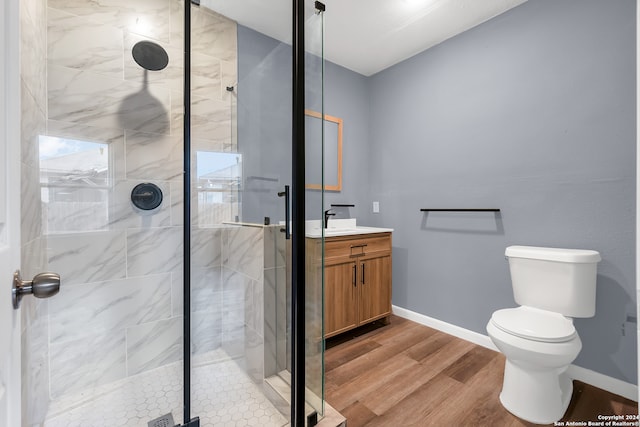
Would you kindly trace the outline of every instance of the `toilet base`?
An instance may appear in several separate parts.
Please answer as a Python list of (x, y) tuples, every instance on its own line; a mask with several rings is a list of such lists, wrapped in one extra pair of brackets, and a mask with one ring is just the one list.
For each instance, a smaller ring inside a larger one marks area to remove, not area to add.
[(506, 359), (504, 379), (500, 400), (503, 406), (514, 415), (526, 421), (538, 424), (550, 424), (561, 419), (567, 409), (571, 399), (573, 388), (573, 384), (565, 372), (566, 369), (530, 369), (518, 365)]

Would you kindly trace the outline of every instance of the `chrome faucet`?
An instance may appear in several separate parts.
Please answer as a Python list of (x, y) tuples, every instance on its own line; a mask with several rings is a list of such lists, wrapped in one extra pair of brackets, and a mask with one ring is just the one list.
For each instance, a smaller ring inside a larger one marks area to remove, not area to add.
[(331, 212), (332, 209), (328, 209), (324, 211), (324, 228), (326, 229), (328, 226), (329, 217), (331, 216), (335, 216), (336, 214), (335, 212)]

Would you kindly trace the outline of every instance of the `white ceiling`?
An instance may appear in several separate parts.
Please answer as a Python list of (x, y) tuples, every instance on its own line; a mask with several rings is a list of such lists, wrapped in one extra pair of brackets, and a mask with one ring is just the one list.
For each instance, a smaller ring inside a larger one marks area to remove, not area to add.
[[(325, 57), (330, 61), (367, 76), (374, 74), (521, 4), (527, 0), (322, 0), (326, 4), (325, 21)], [(291, 0), (202, 0), (202, 5), (218, 12), (248, 27), (282, 41), (287, 42), (291, 40)], [(310, 9), (307, 13), (308, 18), (313, 20), (313, 0), (304, 0)]]

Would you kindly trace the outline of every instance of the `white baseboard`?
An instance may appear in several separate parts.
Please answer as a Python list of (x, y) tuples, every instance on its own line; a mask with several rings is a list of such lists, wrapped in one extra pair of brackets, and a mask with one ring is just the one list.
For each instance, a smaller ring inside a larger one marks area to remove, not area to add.
[[(481, 334), (407, 309), (393, 305), (392, 310), (395, 315), (415, 322), (468, 341), (494, 351), (498, 351), (488, 335)], [(638, 400), (638, 387), (633, 384), (578, 366), (571, 364), (568, 369), (567, 373), (569, 377), (621, 396), (634, 401)]]
[(490, 338), (486, 335), (475, 332), (449, 323), (415, 312), (393, 305), (392, 308), (392, 312), (398, 316), (432, 328), (448, 334), (471, 342), (494, 351), (499, 351), (493, 343)]
[(637, 402), (638, 398), (638, 387), (635, 385), (597, 372), (586, 368), (571, 364), (567, 370), (567, 373), (570, 378), (575, 379), (629, 399)]

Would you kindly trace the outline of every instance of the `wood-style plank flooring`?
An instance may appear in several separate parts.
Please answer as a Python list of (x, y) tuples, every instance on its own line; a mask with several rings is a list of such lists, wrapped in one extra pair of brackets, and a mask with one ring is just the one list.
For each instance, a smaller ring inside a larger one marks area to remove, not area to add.
[[(499, 400), (504, 368), (504, 355), (399, 317), (392, 316), (390, 325), (375, 323), (327, 340), (325, 360), (326, 401), (347, 418), (347, 427), (374, 426), (536, 426), (516, 418), (504, 409)], [(637, 414), (637, 403), (578, 381), (574, 381), (574, 395), (563, 421), (598, 421), (598, 415)]]

